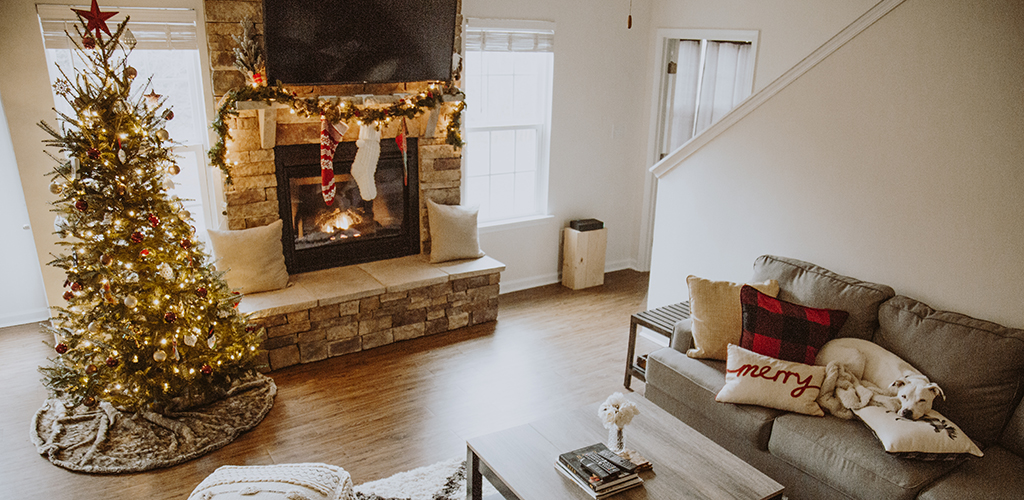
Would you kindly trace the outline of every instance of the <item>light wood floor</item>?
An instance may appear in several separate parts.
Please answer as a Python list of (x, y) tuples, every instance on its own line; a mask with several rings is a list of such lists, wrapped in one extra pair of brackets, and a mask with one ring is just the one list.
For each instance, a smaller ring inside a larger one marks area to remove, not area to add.
[[(454, 457), (465, 457), (465, 439), (531, 421), (550, 413), (601, 400), (613, 392), (621, 390), (630, 314), (644, 309), (647, 274), (630, 271), (609, 273), (603, 286), (573, 292), (557, 284), (500, 296), (499, 321), (270, 373), (279, 387), (274, 407), (262, 423), (222, 449), (176, 467), (129, 475), (92, 475), (71, 472), (55, 466), (36, 453), (28, 438), (30, 419), (46, 397), (37, 368), (51, 353), (36, 325), (0, 328), (0, 499), (184, 499), (199, 482), (219, 466), (306, 462), (322, 462), (344, 467), (357, 484)], [(646, 352), (657, 346), (641, 338), (637, 351)], [(634, 379), (633, 388), (642, 393), (643, 383)]]

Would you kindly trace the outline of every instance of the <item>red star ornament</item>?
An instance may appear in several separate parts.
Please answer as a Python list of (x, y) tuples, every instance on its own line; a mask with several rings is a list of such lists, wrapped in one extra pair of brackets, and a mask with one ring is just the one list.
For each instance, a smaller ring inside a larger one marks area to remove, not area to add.
[(100, 29), (109, 36), (112, 36), (106, 24), (106, 20), (117, 14), (119, 12), (101, 12), (98, 7), (97, 0), (92, 0), (91, 9), (87, 11), (72, 9), (75, 13), (81, 16), (84, 20), (88, 21), (86, 32), (88, 32), (95, 29), (96, 37), (99, 38)]

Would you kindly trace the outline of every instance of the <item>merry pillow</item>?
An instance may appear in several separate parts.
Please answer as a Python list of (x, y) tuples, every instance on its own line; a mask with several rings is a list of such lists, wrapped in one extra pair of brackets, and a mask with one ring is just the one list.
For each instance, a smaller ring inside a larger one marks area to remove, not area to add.
[(760, 354), (784, 360), (813, 365), (817, 354), (824, 344), (836, 336), (842, 327), (849, 315), (846, 311), (814, 308), (793, 304), (762, 293), (753, 287), (744, 286), (740, 294), (742, 313), (742, 330), (740, 345), (744, 348)]
[(825, 373), (824, 367), (785, 361), (758, 354), (730, 343), (728, 347), (728, 356), (726, 368), (726, 384), (716, 396), (716, 401), (729, 403), (750, 404), (816, 416), (824, 416), (823, 412), (816, 402)]

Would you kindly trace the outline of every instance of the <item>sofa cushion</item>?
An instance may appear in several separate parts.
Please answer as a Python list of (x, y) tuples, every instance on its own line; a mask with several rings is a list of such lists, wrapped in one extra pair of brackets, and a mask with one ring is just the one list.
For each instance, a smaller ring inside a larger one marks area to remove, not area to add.
[(825, 375), (824, 367), (782, 360), (756, 353), (730, 343), (728, 350), (725, 385), (716, 397), (716, 401), (727, 403), (738, 403), (751, 404), (823, 417), (823, 411), (816, 401)]
[(1006, 427), (1000, 440), (1000, 444), (1018, 455), (1024, 456), (1024, 400), (1017, 407), (1009, 423)]
[(936, 398), (933, 407), (959, 426), (971, 438), (987, 445), (997, 441), (1021, 397), (1024, 368), (1024, 332), (952, 312), (937, 311), (918, 301), (898, 295), (881, 306), (879, 315), (880, 327), (875, 342), (910, 363), (943, 389), (946, 399)]
[(783, 360), (812, 365), (821, 347), (838, 333), (848, 317), (848, 313), (840, 310), (816, 308), (798, 305), (765, 295), (752, 287), (744, 286), (741, 290), (741, 300), (743, 312), (742, 331), (740, 342), (741, 347), (763, 355), (769, 356)]
[(777, 296), (779, 289), (778, 283), (773, 280), (746, 285), (723, 281), (713, 281), (691, 275), (687, 277), (687, 281), (691, 311), (691, 330), (695, 347), (687, 351), (687, 355), (694, 358), (706, 358), (726, 361), (727, 356), (727, 345), (732, 344), (739, 344), (742, 328), (742, 309), (740, 301), (740, 291), (742, 286), (751, 286), (772, 297)]
[(966, 498), (1005, 499), (1019, 499), (1024, 491), (1024, 459), (999, 446), (992, 446), (985, 450), (985, 458), (971, 458), (947, 475), (925, 488), (918, 497), (919, 500), (960, 500)]
[(925, 486), (957, 466), (962, 461), (922, 461), (899, 458), (887, 454), (869, 429), (861, 421), (841, 419), (830, 416), (821, 418), (795, 414), (785, 414), (775, 419), (769, 444), (771, 454), (835, 489), (854, 498), (912, 499)]
[(711, 420), (720, 423), (733, 439), (742, 439), (762, 450), (766, 451), (773, 419), (784, 412), (777, 410), (752, 405), (716, 403), (715, 397), (725, 385), (725, 362), (690, 358), (681, 352), (669, 347), (656, 350), (648, 356), (647, 387), (656, 386), (659, 390), (670, 395), (680, 403)]
[(811, 307), (843, 310), (849, 312), (849, 317), (837, 337), (854, 337), (871, 340), (878, 326), (878, 306), (896, 294), (890, 286), (861, 281), (850, 277), (837, 274), (819, 266), (799, 260), (768, 255), (764, 255), (755, 260), (753, 281), (778, 280), (780, 286), (779, 299)]

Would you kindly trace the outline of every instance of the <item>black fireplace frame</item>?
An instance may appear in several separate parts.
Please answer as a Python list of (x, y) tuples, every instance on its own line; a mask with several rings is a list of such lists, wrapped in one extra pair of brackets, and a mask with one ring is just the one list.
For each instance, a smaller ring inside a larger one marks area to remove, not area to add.
[[(418, 142), (416, 138), (407, 138), (408, 177), (404, 195), (404, 215), (401, 235), (347, 240), (317, 247), (297, 250), (295, 246), (295, 230), (292, 226), (289, 177), (320, 177), (320, 144), (283, 145), (274, 147), (279, 214), (283, 222), (282, 237), (283, 251), (288, 272), (293, 274), (418, 254), (420, 250), (420, 219), (418, 169)], [(335, 175), (349, 174), (357, 150), (356, 142), (342, 142), (337, 147), (334, 158)], [(402, 165), (402, 154), (393, 139), (382, 139), (378, 168), (394, 168)]]

